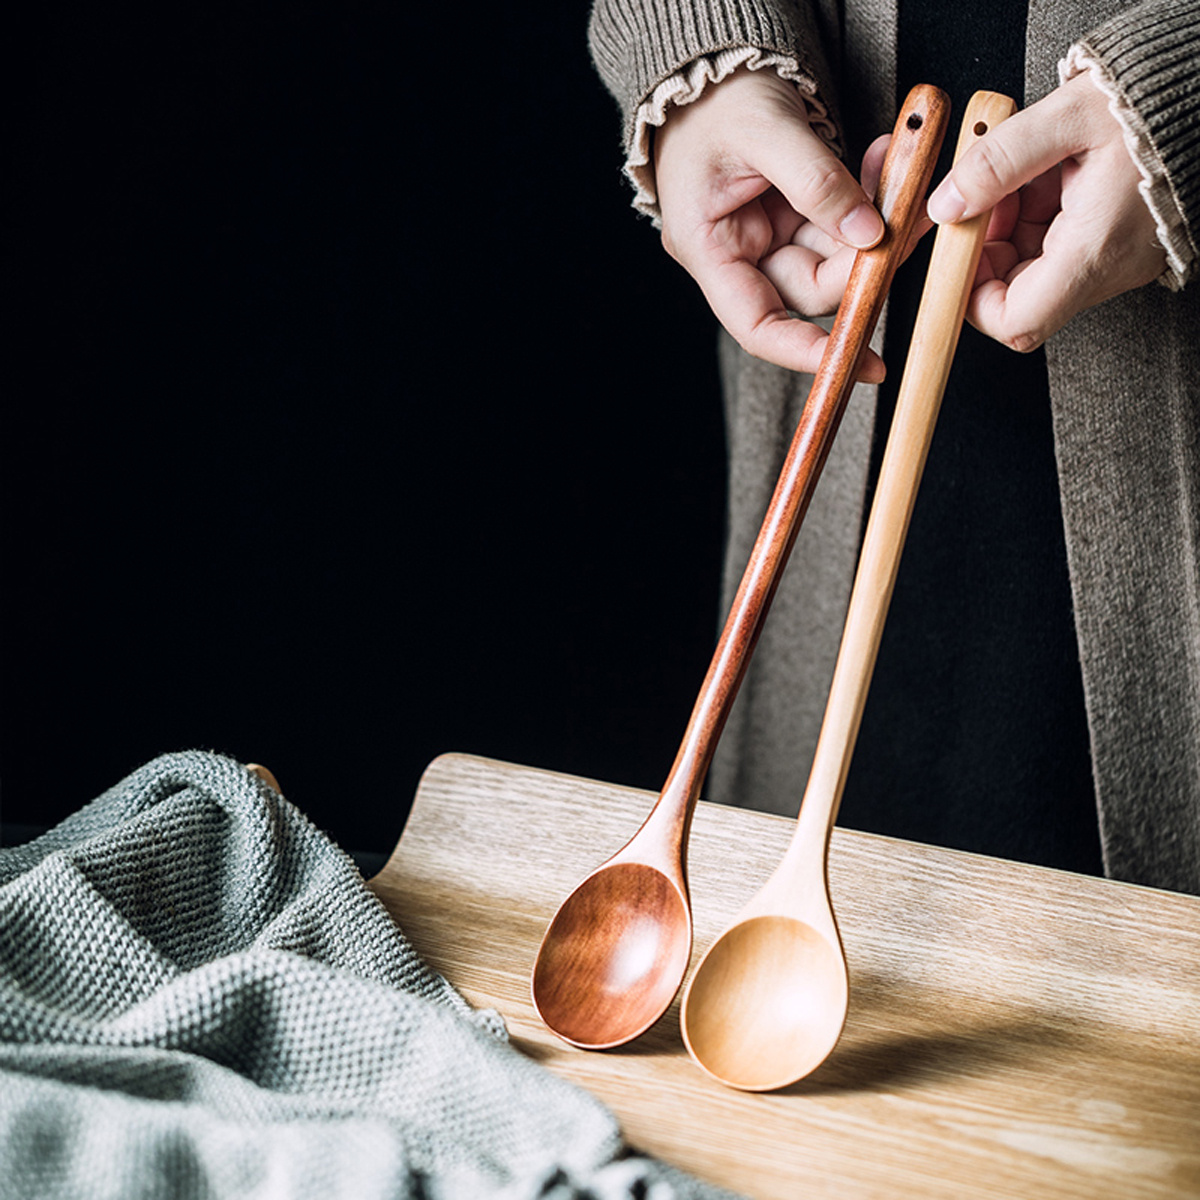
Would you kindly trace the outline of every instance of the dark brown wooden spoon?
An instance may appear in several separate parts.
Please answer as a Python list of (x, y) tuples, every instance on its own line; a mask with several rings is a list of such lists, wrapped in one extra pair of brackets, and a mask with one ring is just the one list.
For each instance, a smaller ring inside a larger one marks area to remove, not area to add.
[(653, 1025), (668, 1008), (683, 979), (691, 953), (692, 929), (685, 852), (691, 820), (703, 781), (826, 458), (891, 283), (919, 217), (945, 131), (949, 105), (944, 92), (922, 84), (910, 92), (897, 121), (880, 180), (877, 201), (887, 229), (880, 244), (857, 255), (824, 355), (744, 574), (665, 786), (644, 824), (626, 846), (586, 878), (564, 902), (544, 935), (532, 976), (533, 1001), (544, 1022), (564, 1040), (584, 1048), (603, 1049), (625, 1044)]

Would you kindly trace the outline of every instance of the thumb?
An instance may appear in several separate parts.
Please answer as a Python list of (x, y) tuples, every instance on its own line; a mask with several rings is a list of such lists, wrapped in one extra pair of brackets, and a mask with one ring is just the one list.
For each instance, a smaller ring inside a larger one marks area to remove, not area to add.
[(1052, 95), (997, 125), (964, 154), (930, 196), (927, 205), (928, 216), (938, 224), (954, 223), (993, 209), (1002, 200), (1084, 147), (1072, 134), (1073, 122), (1065, 118), (1059, 92)]
[(880, 241), (884, 233), (884, 223), (861, 186), (841, 161), (806, 123), (789, 122), (782, 129), (776, 126), (757, 148), (756, 165), (782, 194), (794, 210), (831, 237), (856, 249), (868, 249)]

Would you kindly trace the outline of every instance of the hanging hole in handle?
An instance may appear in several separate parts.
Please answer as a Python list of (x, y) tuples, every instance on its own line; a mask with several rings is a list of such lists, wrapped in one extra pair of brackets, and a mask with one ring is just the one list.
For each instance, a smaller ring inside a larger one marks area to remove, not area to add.
[(920, 129), (923, 123), (923, 118), (919, 113), (913, 112), (907, 119), (906, 124), (907, 128), (914, 131)]
[(988, 125), (984, 121), (979, 121), (974, 125), (973, 130), (974, 135), (978, 137), (984, 136), (988, 131)]

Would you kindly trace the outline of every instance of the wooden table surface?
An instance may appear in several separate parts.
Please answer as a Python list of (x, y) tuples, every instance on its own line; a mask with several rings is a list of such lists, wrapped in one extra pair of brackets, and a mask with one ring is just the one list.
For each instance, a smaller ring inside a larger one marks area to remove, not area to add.
[[(631, 1144), (702, 1177), (753, 1197), (925, 1198), (1200, 1197), (1200, 899), (836, 829), (830, 856), (831, 888), (851, 971), (851, 1008), (842, 1040), (818, 1072), (782, 1093), (736, 1093), (709, 1079), (687, 1057), (678, 1030), (678, 1002), (648, 1034), (624, 1049), (594, 1054), (565, 1045), (542, 1025), (529, 998), (529, 975), (540, 939), (557, 906), (582, 878), (632, 836), (655, 799), (650, 793), (467, 756), (448, 755), (430, 764), (396, 850), (372, 886), (421, 954), (474, 1004), (500, 1010), (519, 1049), (602, 1099), (616, 1113)], [(693, 962), (773, 870), (790, 839), (791, 820), (701, 803), (691, 832), (690, 877), (696, 934)]]

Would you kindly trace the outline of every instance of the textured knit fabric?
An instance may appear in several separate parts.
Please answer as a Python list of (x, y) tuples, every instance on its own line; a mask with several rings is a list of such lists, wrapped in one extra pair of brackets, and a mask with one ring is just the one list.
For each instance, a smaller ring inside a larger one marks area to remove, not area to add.
[(700, 1197), (724, 1196), (624, 1147), (615, 1121), (600, 1104), (511, 1049), (495, 1013), (476, 1013), (416, 955), (349, 860), (284, 799), (234, 761), (207, 753), (185, 753), (156, 759), (32, 844), (0, 851), (0, 1194), (13, 1200), (254, 1197), (266, 1200), (405, 1197), (441, 1198)]
[[(1200, 433), (1200, 292), (1152, 285), (1110, 300), (1069, 323), (1045, 347), (1057, 466), (1106, 872), (1116, 878), (1200, 893)], [(790, 815), (796, 811), (812, 757), (853, 574), (874, 420), (874, 389), (856, 389), (716, 757), (707, 792), (713, 799)], [(1169, 286), (1184, 284), (1196, 273), (1200, 158), (1200, 94), (1196, 73), (1200, 16), (1198, 0), (1029, 0), (1024, 104), (1048, 94), (1063, 73), (1095, 68), (1144, 175), (1143, 189), (1169, 253)], [(839, 137), (853, 165), (872, 137), (890, 128), (896, 111), (896, 0), (760, 2), (761, 23), (798, 32), (796, 45), (776, 40), (762, 47), (806, 65), (819, 84), (814, 102), (845, 121)], [(732, 597), (808, 386), (808, 379), (753, 361), (721, 335), (730, 460), (729, 528), (725, 573), (725, 602)], [(591, 26), (593, 57), (623, 108), (627, 135), (640, 103), (673, 72), (715, 47), (685, 33), (701, 25), (731, 27), (730, 8), (745, 28), (748, 1), (696, 0), (707, 16), (666, 15), (640, 0), (597, 0)], [(622, 29), (639, 42), (642, 84), (611, 76), (623, 53), (611, 44), (598, 53), (598, 39), (618, 42)], [(958, 20), (956, 6), (945, 5), (945, 20)]]
[(808, 50), (799, 60), (799, 71), (817, 83), (828, 78), (817, 28), (808, 7), (762, 4), (737, 0), (715, 5), (678, 4), (671, 0), (639, 0), (629, 5), (598, 6), (593, 13), (590, 36), (593, 59), (625, 115), (624, 126), (626, 143), (633, 141), (636, 110), (663, 80), (702, 56), (732, 48), (752, 47), (793, 58), (801, 45)]

